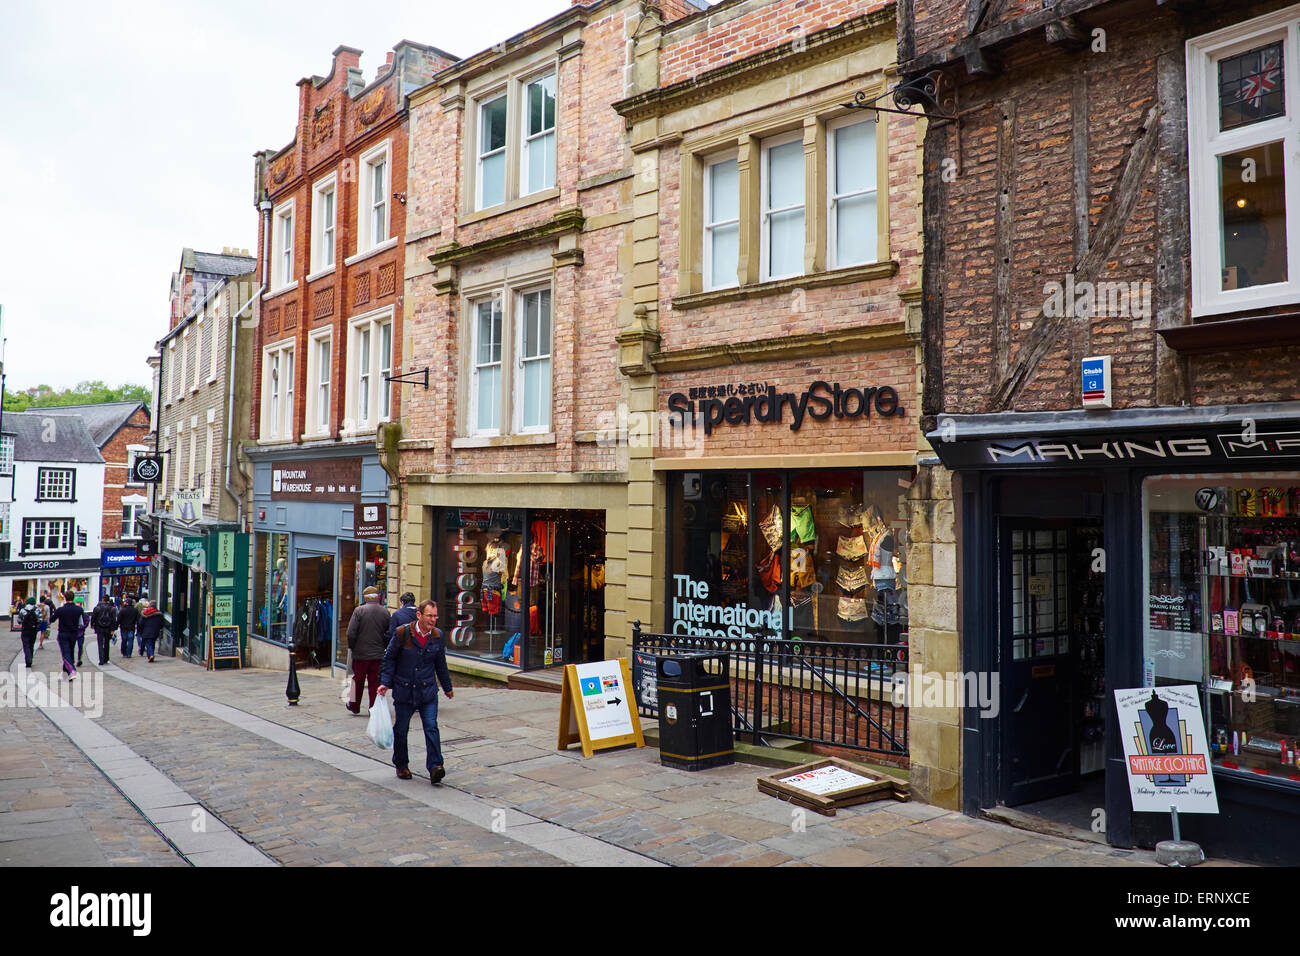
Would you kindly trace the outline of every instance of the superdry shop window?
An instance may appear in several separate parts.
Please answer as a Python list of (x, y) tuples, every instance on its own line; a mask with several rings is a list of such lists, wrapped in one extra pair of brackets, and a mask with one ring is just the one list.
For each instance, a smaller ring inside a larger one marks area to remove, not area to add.
[(605, 529), (603, 511), (535, 509), (441, 508), (435, 514), (434, 580), (440, 622), (450, 654), (495, 661), (527, 669), (602, 659), (604, 640)]
[(666, 619), (670, 633), (742, 639), (766, 630), (777, 636), (839, 642), (895, 644), (907, 641), (906, 524), (899, 517), (900, 495), (913, 476), (910, 469), (881, 470), (769, 471), (711, 471), (678, 473), (671, 478), (666, 603)]
[(1145, 685), (1198, 684), (1203, 689), (1212, 759), (1218, 771), (1250, 774), (1300, 789), (1300, 472), (1242, 476), (1223, 474), (1147, 478), (1144, 484), (1145, 595), (1144, 664)]

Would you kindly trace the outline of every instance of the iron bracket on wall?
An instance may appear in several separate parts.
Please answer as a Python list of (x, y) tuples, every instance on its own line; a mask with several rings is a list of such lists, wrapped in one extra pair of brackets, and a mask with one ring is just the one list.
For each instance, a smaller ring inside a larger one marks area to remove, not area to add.
[[(958, 119), (955, 89), (945, 90), (945, 73), (937, 70), (901, 81), (893, 87), (874, 97), (868, 97), (864, 91), (855, 92), (853, 102), (841, 104), (847, 108), (873, 110), (913, 116), (920, 115), (911, 108), (920, 104), (923, 114), (932, 119), (954, 121)], [(880, 106), (878, 102), (891, 96), (895, 107)]]
[[(413, 371), (405, 373), (400, 373), (396, 375), (385, 376), (385, 380), (389, 382), (395, 382), (407, 384), (422, 384), (426, 391), (429, 387), (429, 368), (427, 367), (422, 370)], [(410, 378), (413, 376), (418, 376), (422, 378)]]

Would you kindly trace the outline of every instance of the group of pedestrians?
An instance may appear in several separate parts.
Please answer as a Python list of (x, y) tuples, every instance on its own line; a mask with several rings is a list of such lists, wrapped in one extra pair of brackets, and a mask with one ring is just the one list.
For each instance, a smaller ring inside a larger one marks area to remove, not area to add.
[(85, 632), (89, 628), (96, 634), (99, 663), (102, 667), (109, 662), (111, 645), (116, 631), (121, 631), (123, 655), (130, 658), (138, 635), (141, 655), (153, 663), (157, 640), (164, 626), (164, 618), (152, 601), (143, 596), (135, 604), (127, 600), (120, 609), (106, 594), (89, 614), (84, 610), (80, 598), (70, 591), (63, 594), (64, 603), (57, 608), (48, 592), (43, 592), (39, 600), (31, 596), (14, 611), (19, 625), (26, 667), (32, 668), (35, 651), (43, 647), (48, 629), (54, 625), (62, 660), (62, 669), (70, 681), (76, 678), (78, 667), (83, 666)]
[(412, 715), (420, 713), (426, 744), (426, 764), (432, 785), (439, 785), (445, 776), (437, 722), (437, 701), (439, 684), (449, 699), (454, 697), (441, 631), (436, 627), (437, 613), (436, 603), (428, 599), (417, 606), (414, 594), (407, 592), (401, 596), (402, 607), (392, 614), (382, 605), (379, 590), (369, 586), (363, 593), (363, 603), (353, 613), (348, 625), (347, 640), (352, 657), (352, 691), (346, 708), (358, 716), (363, 687), (369, 691), (369, 704), (373, 708), (377, 696), (385, 696), (391, 688), (395, 714), (393, 760), (398, 779), (411, 779), (407, 736)]

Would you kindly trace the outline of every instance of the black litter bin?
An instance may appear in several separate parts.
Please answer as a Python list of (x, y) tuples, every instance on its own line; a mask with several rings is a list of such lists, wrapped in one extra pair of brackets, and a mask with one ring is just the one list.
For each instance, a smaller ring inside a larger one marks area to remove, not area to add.
[(735, 760), (732, 728), (729, 676), (729, 655), (725, 653), (695, 653), (683, 655), (658, 657), (656, 663), (661, 763), (665, 766), (692, 771), (733, 764)]

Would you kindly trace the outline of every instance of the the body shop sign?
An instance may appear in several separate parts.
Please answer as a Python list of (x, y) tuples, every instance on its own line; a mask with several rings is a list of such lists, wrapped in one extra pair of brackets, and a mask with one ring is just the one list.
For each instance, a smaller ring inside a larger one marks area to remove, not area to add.
[(359, 498), (361, 487), (361, 458), (354, 457), (333, 459), (299, 460), (277, 463), (272, 466), (271, 499), (281, 501), (310, 501), (340, 503), (355, 503)]

